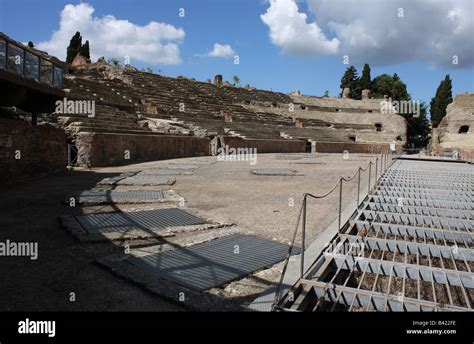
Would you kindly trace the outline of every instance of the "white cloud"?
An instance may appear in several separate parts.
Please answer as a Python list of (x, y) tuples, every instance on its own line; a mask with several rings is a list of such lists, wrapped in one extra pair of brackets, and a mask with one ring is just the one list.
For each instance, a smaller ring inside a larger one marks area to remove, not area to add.
[[(452, 66), (453, 55), (459, 56), (459, 67), (474, 66), (473, 34), (474, 30), (474, 2), (470, 0), (429, 1), (425, 0), (390, 0), (386, 1), (356, 0), (335, 1), (331, 0), (306, 0), (309, 12), (315, 18), (313, 23), (306, 24), (307, 15), (300, 12), (293, 0), (271, 0), (267, 12), (261, 16), (263, 22), (269, 26), (272, 42), (286, 52), (296, 54), (320, 55), (327, 53), (349, 56), (351, 65), (366, 62), (377, 65), (387, 65), (418, 60), (441, 66)], [(331, 42), (338, 42), (336, 48), (319, 51), (317, 47), (329, 43), (320, 29), (335, 36)], [(313, 32), (320, 32), (321, 41), (313, 37), (319, 37)], [(403, 9), (403, 17), (398, 17), (399, 9)], [(288, 15), (293, 12), (293, 17)]]
[(41, 42), (36, 45), (38, 49), (44, 50), (53, 55), (62, 59), (66, 58), (66, 49), (72, 36), (79, 30), (84, 42), (89, 39), (92, 61), (102, 56), (109, 58), (114, 57), (121, 61), (128, 55), (132, 61), (140, 61), (155, 64), (177, 64), (181, 62), (179, 44), (185, 36), (184, 30), (165, 23), (160, 23), (153, 21), (144, 26), (137, 25), (125, 20), (121, 20), (109, 15), (102, 17), (93, 17), (94, 8), (85, 2), (77, 5), (66, 5), (60, 15), (60, 23), (59, 30), (54, 32), (51, 38), (47, 41)]
[(227, 44), (223, 44), (215, 43), (212, 51), (207, 54), (207, 56), (214, 57), (219, 57), (228, 58), (233, 57), (236, 53), (232, 48), (231, 46)]
[(330, 40), (327, 38), (316, 22), (308, 23), (306, 14), (300, 12), (296, 3), (292, 0), (270, 0), (270, 6), (266, 12), (260, 16), (262, 21), (269, 27), (271, 41), (277, 46), (281, 48), (283, 52), (291, 54), (306, 55), (317, 55), (334, 54), (338, 51), (339, 43), (337, 37)]

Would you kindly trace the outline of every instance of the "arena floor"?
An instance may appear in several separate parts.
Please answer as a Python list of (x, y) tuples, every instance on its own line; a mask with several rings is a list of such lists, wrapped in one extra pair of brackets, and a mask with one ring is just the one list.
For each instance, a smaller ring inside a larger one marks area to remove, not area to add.
[[(354, 175), (359, 167), (366, 168), (370, 161), (375, 162), (375, 156), (359, 154), (259, 154), (257, 162), (241, 161), (219, 161), (214, 157), (205, 157), (159, 161), (124, 166), (70, 171), (63, 175), (49, 177), (10, 187), (0, 192), (0, 209), (1, 227), (5, 237), (13, 241), (36, 241), (39, 245), (38, 260), (22, 259), (4, 259), (0, 260), (1, 270), (8, 274), (0, 288), (0, 309), (4, 311), (77, 310), (173, 311), (189, 308), (166, 300), (136, 283), (119, 278), (97, 264), (97, 260), (123, 251), (123, 245), (129, 245), (133, 254), (138, 255), (159, 250), (164, 245), (185, 246), (221, 237), (230, 234), (248, 234), (287, 244), (291, 239), (304, 192), (323, 194), (330, 190), (341, 176), (348, 178)], [(223, 225), (219, 227), (175, 234), (161, 239), (88, 243), (80, 242), (60, 226), (58, 219), (62, 216), (73, 216), (114, 211), (131, 211), (162, 208), (171, 206), (182, 208)], [(153, 190), (172, 191), (174, 196), (166, 202), (120, 204), (78, 205), (71, 207), (64, 201), (82, 192), (93, 188), (107, 190)], [(231, 299), (243, 305), (248, 304), (280, 276), (281, 267), (281, 262), (270, 268), (257, 272), (240, 280), (206, 291), (224, 303)], [(314, 241), (323, 230), (337, 218), (339, 194), (337, 190), (321, 202), (311, 202), (308, 214), (309, 225), (307, 243)], [(175, 178), (174, 185), (145, 186), (135, 185), (98, 185), (103, 178), (116, 177), (127, 172), (133, 174), (150, 169), (161, 170), (159, 178)], [(344, 184), (343, 195), (343, 208), (356, 199), (357, 181)], [(368, 175), (361, 175), (361, 196), (367, 188)], [(71, 301), (72, 292), (76, 301)]]

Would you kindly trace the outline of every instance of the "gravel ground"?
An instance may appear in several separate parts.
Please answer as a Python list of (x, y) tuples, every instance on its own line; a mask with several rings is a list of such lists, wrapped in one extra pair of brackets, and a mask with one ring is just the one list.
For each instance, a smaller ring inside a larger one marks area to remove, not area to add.
[[(9, 187), (0, 192), (0, 216), (1, 240), (39, 242), (39, 258), (35, 261), (24, 258), (1, 257), (0, 268), (5, 277), (0, 287), (0, 310), (31, 311), (42, 310), (173, 311), (182, 310), (180, 306), (162, 299), (129, 282), (117, 278), (94, 263), (95, 259), (115, 253), (120, 249), (117, 243), (81, 244), (57, 224), (59, 216), (108, 211), (150, 209), (167, 206), (171, 204), (140, 204), (82, 207), (70, 208), (63, 200), (78, 192), (92, 188), (103, 178), (116, 176), (124, 172), (167, 167), (171, 174), (176, 168), (192, 172), (173, 176), (177, 180), (174, 186), (118, 186), (113, 188), (117, 190), (141, 189), (156, 190), (173, 190), (185, 200), (184, 207), (215, 221), (235, 223), (235, 226), (195, 233), (185, 233), (162, 241), (174, 245), (187, 245), (236, 232), (255, 235), (268, 239), (288, 243), (293, 233), (304, 192), (323, 194), (330, 190), (341, 176), (351, 177), (359, 166), (365, 168), (371, 159), (374, 163), (376, 158), (366, 155), (351, 155), (345, 160), (342, 154), (260, 154), (255, 165), (245, 162), (219, 161), (214, 157), (179, 159), (71, 172)], [(273, 267), (224, 286), (213, 289), (208, 292), (222, 297), (252, 296), (264, 290), (265, 286), (279, 278), (281, 263)], [(337, 217), (339, 188), (322, 201), (311, 201), (308, 210), (308, 244)], [(343, 193), (344, 199), (343, 206), (356, 199), (357, 176), (353, 182), (344, 184)], [(288, 176), (274, 175), (257, 175), (250, 172), (258, 169), (283, 169), (295, 171), (297, 175)], [(367, 187), (367, 171), (361, 178), (362, 189)], [(70, 302), (70, 292), (76, 292), (76, 302)]]

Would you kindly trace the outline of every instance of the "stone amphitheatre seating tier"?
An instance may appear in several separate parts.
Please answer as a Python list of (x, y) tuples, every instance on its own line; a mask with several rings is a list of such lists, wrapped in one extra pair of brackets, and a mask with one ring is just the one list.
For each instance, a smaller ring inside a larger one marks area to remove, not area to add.
[[(183, 116), (177, 119), (181, 123), (186, 123), (191, 128), (197, 129), (198, 128), (207, 130), (208, 134), (231, 136), (241, 136), (249, 138), (274, 139), (281, 139), (280, 134), (282, 126), (262, 125), (257, 127), (248, 125), (247, 123), (237, 122), (225, 122), (221, 119), (215, 120), (203, 118), (191, 117), (185, 117)], [(175, 117), (171, 115), (163, 115), (150, 115), (156, 118), (170, 120)], [(143, 116), (147, 118), (147, 115)]]
[(287, 103), (291, 102), (291, 98), (285, 94), (261, 90), (248, 90), (243, 88), (226, 86), (221, 87), (217, 87), (212, 84), (195, 81), (184, 78), (171, 78), (148, 73), (126, 71), (125, 75), (130, 78), (135, 86), (144, 88), (147, 86), (157, 90), (162, 90), (166, 92), (174, 92), (176, 97), (183, 96), (186, 100), (190, 94), (196, 100), (201, 100), (210, 99), (213, 104), (219, 100), (223, 103), (236, 103), (248, 101), (265, 101), (275, 103)]
[(104, 105), (96, 101), (95, 110), (95, 117), (90, 118), (87, 114), (66, 114), (58, 115), (57, 120), (58, 124), (64, 127), (66, 131), (70, 136), (80, 132), (103, 132), (131, 134), (132, 133), (146, 133), (153, 134), (153, 132), (147, 128), (143, 128), (137, 123), (138, 117), (136, 114), (123, 111), (115, 107)]
[[(262, 139), (312, 139), (316, 141), (335, 142), (350, 142), (362, 140), (377, 142), (386, 140), (390, 142), (394, 139), (388, 134), (376, 132), (373, 124), (359, 123), (353, 112), (338, 112), (339, 122), (335, 123), (330, 120), (334, 111), (330, 106), (335, 104), (343, 109), (352, 106), (354, 111), (368, 112), (367, 108), (375, 108), (374, 102), (364, 102), (363, 106), (349, 99), (331, 99), (311, 97), (290, 97), (281, 93), (226, 86), (218, 87), (212, 84), (181, 78), (171, 78), (148, 73), (124, 70), (122, 74), (123, 80), (106, 78), (98, 71), (94, 69), (88, 74), (83, 71), (65, 79), (65, 87), (70, 89), (71, 98), (80, 99), (91, 99), (96, 101), (96, 118), (89, 118), (84, 115), (66, 115), (58, 117), (58, 121), (72, 135), (80, 132), (154, 134), (166, 134), (168, 124), (151, 125), (151, 130), (143, 123), (138, 122), (150, 118), (171, 120), (170, 126), (176, 125), (184, 129), (181, 134), (211, 135), (215, 134), (220, 135)], [(288, 104), (297, 100), (308, 101), (309, 105), (323, 109), (330, 108), (322, 119), (312, 118), (311, 114), (324, 112), (298, 108), (299, 103), (296, 103), (296, 111), (291, 114), (288, 110)], [(293, 118), (297, 118), (304, 128), (297, 128)], [(350, 122), (343, 120), (346, 116)]]
[(283, 133), (289, 135), (294, 139), (311, 139), (315, 141), (328, 142), (352, 142), (349, 137), (349, 133), (343, 131), (332, 129), (305, 128), (299, 128), (289, 127), (287, 128), (281, 129)]
[(366, 124), (348, 123), (332, 123), (317, 119), (313, 119), (297, 118), (297, 120), (301, 122), (304, 126), (305, 127), (332, 127), (338, 129), (342, 129), (365, 130), (369, 130), (373, 131), (375, 130), (375, 126)]
[(312, 109), (330, 112), (344, 111), (345, 112), (357, 112), (362, 113), (371, 111), (373, 112), (380, 111), (380, 103), (381, 99), (377, 99), (355, 100), (347, 98), (320, 97), (310, 96), (304, 96), (292, 95), (291, 98), (293, 103), (297, 103), (304, 104), (307, 110)]
[(139, 97), (134, 94), (133, 89), (129, 87), (120, 81), (98, 80), (92, 80), (80, 77), (73, 78), (65, 78), (63, 88), (72, 90), (68, 93), (68, 98), (94, 100), (101, 103), (122, 108), (129, 110), (133, 110), (135, 106), (139, 101)]
[[(224, 122), (221, 120), (200, 119), (195, 117), (181, 117), (179, 120), (190, 125), (204, 129), (213, 134), (229, 136), (239, 136), (247, 138), (276, 139), (282, 139), (281, 132), (291, 136), (295, 139), (314, 139), (315, 141), (334, 142), (353, 142), (350, 138), (351, 134), (348, 132), (334, 129), (308, 128), (297, 128), (288, 126), (270, 125), (253, 126), (242, 122)], [(370, 138), (370, 141), (382, 141), (377, 139), (382, 133), (367, 133), (364, 137)], [(158, 118), (170, 120), (173, 119), (173, 115), (163, 115), (149, 115), (154, 118)], [(359, 132), (356, 137), (359, 137)], [(372, 134), (374, 138), (370, 137)]]

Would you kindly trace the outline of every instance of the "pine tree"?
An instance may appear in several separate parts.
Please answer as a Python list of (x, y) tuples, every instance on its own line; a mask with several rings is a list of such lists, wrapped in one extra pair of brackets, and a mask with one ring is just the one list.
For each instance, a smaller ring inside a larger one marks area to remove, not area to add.
[[(350, 98), (355, 99), (359, 99), (362, 97), (358, 94), (360, 90), (359, 83), (359, 77), (358, 77), (356, 68), (353, 66), (349, 66), (346, 70), (342, 78), (341, 77), (341, 82), (340, 86), (342, 90), (347, 87), (351, 88), (350, 89)], [(341, 95), (342, 97), (342, 92)]]
[(405, 84), (399, 79), (398, 80), (394, 80), (390, 94), (390, 97), (394, 100), (410, 100), (411, 98), (408, 92)]
[(449, 74), (441, 81), (438, 87), (435, 95), (432, 99), (430, 103), (430, 110), (431, 120), (434, 127), (437, 127), (441, 121), (446, 115), (446, 109), (448, 104), (452, 102), (452, 81), (450, 78)]
[(82, 47), (82, 38), (80, 34), (80, 32), (76, 32), (74, 36), (71, 38), (69, 46), (67, 48), (67, 53), (66, 62), (71, 64), (74, 58), (80, 51)]
[(371, 88), (371, 72), (370, 67), (368, 64), (364, 64), (364, 65), (361, 77), (360, 76), (359, 86), (361, 90), (366, 90), (364, 89), (370, 90)]
[(88, 59), (90, 59), (90, 57), (89, 42), (87, 39), (84, 45), (83, 44), (80, 50), (80, 54)]

